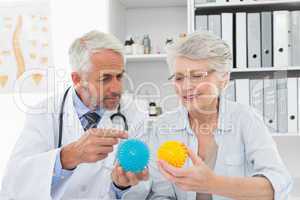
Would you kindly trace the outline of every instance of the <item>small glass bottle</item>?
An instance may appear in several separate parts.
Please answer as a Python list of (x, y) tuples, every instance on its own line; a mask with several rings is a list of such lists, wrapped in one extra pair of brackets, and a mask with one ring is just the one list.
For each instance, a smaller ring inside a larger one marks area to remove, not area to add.
[(145, 36), (144, 34), (143, 42), (144, 50), (144, 54), (150, 54), (151, 52), (151, 41), (148, 34), (146, 34)]
[(157, 115), (156, 103), (154, 102), (150, 102), (149, 105), (149, 116), (152, 117), (156, 117)]

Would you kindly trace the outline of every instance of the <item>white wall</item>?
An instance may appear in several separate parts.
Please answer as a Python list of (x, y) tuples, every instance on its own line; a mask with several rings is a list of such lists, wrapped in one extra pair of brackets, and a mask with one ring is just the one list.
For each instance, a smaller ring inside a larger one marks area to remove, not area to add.
[[(54, 64), (56, 69), (58, 69), (66, 71), (65, 76), (67, 79), (69, 70), (68, 51), (70, 44), (74, 39), (91, 30), (96, 29), (107, 32), (108, 30), (108, 17), (107, 0), (78, 0), (74, 1), (68, 0), (51, 0), (51, 18)], [(0, 183), (1, 183), (6, 164), (11, 151), (20, 132), (23, 126), (24, 118), (24, 112), (13, 99), (13, 94), (0, 94), (0, 110), (1, 112), (0, 119)], [(36, 103), (47, 96), (47, 94), (28, 94), (23, 96), (25, 103), (32, 105)], [(0, 0), (0, 2), (10, 2), (13, 0)], [(29, 2), (29, 0), (17, 0), (24, 2)]]

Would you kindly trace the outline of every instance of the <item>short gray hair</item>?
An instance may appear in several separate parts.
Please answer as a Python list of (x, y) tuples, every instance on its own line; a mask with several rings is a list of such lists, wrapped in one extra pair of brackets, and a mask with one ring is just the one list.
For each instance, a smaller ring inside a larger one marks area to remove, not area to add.
[(72, 44), (69, 50), (69, 59), (72, 70), (72, 71), (76, 71), (78, 72), (83, 71), (87, 71), (91, 64), (90, 61), (90, 57), (92, 53), (96, 53), (100, 51), (105, 49), (109, 49), (123, 56), (123, 46), (119, 40), (114, 36), (111, 34), (101, 32), (94, 30), (87, 33), (81, 37), (76, 39)]
[(183, 39), (179, 40), (174, 44), (167, 48), (167, 60), (171, 74), (174, 72), (174, 66), (176, 57), (182, 56), (190, 59), (195, 60), (207, 59), (210, 64), (209, 68), (222, 72), (229, 72), (231, 67), (232, 61), (232, 55), (231, 50), (228, 44), (213, 34), (209, 32), (194, 32)]

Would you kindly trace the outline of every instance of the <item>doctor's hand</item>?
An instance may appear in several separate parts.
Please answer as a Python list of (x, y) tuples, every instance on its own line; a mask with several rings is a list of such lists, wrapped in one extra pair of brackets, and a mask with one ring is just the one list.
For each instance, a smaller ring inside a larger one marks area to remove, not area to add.
[(113, 183), (119, 188), (122, 189), (128, 188), (128, 187), (136, 185), (141, 181), (145, 181), (149, 179), (149, 172), (148, 168), (146, 168), (141, 172), (137, 174), (135, 174), (131, 172), (125, 172), (119, 164), (117, 163), (114, 168), (111, 175)]
[(191, 149), (188, 149), (188, 154), (193, 163), (193, 166), (188, 168), (177, 168), (170, 165), (166, 162), (162, 160), (160, 160), (157, 162), (159, 170), (166, 179), (173, 183), (180, 188), (185, 191), (190, 191), (202, 193), (210, 193), (216, 182), (216, 176), (212, 170), (203, 162), (201, 158), (194, 153)]
[(86, 131), (84, 135), (78, 140), (65, 146), (61, 150), (61, 163), (63, 169), (71, 170), (75, 168), (82, 163), (93, 163), (103, 159), (107, 157), (109, 153), (113, 152), (113, 146), (119, 142), (119, 139), (124, 139), (128, 138), (128, 134), (126, 132), (113, 129), (103, 129), (93, 128)]

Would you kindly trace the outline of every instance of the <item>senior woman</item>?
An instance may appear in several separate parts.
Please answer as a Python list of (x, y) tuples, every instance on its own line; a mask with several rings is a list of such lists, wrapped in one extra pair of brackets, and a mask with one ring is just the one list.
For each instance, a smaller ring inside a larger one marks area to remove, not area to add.
[[(132, 188), (123, 194), (123, 199), (161, 199), (202, 200), (212, 199), (216, 200), (233, 199), (241, 199), (266, 200), (271, 199), (286, 200), (291, 187), (291, 178), (279, 155), (271, 136), (261, 117), (257, 115), (255, 111), (248, 107), (228, 100), (224, 96), (224, 90), (228, 84), (232, 59), (230, 48), (224, 41), (209, 33), (201, 32), (191, 34), (185, 39), (180, 41), (168, 50), (168, 64), (173, 74), (170, 78), (174, 83), (178, 97), (181, 103), (180, 108), (171, 113), (166, 113), (159, 118), (151, 128), (142, 127), (137, 131), (143, 134), (143, 138), (150, 146), (152, 153), (152, 160), (149, 166), (150, 172), (150, 180)], [(178, 140), (188, 146), (188, 154), (190, 158), (183, 168), (176, 168), (160, 160), (156, 160), (156, 153), (160, 144), (168, 140)]]

